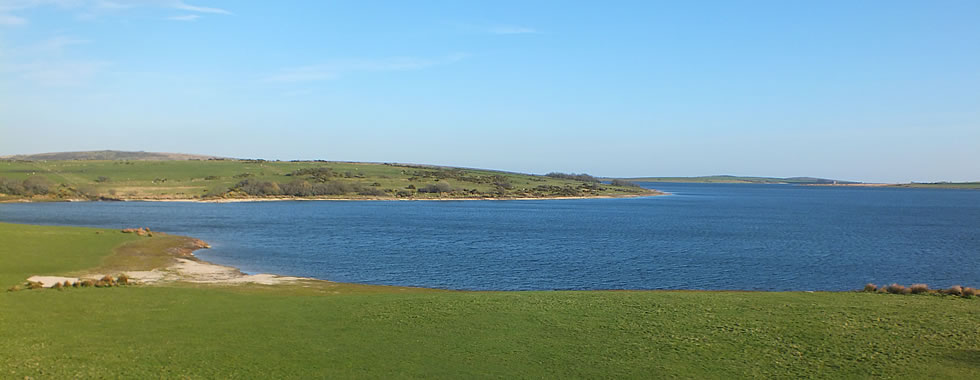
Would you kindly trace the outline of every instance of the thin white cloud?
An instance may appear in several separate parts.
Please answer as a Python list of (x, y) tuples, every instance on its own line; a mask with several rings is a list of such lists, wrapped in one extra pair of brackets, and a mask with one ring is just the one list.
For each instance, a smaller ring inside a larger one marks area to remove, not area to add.
[(32, 49), (33, 52), (44, 53), (55, 53), (53, 54), (61, 53), (66, 47), (91, 43), (92, 41), (68, 36), (55, 36), (42, 41), (34, 45)]
[(296, 67), (285, 68), (274, 74), (265, 78), (266, 81), (284, 83), (318, 81), (335, 79), (347, 73), (356, 72), (382, 72), (418, 70), (441, 65), (451, 64), (466, 58), (466, 54), (454, 54), (445, 57), (432, 59), (409, 57), (398, 57), (383, 59), (336, 60), (321, 64)]
[(224, 9), (216, 8), (190, 5), (181, 1), (175, 1), (172, 6), (173, 8), (187, 11), (203, 13), (226, 14), (230, 14), (232, 13)]
[(497, 26), (491, 27), (488, 31), (493, 34), (507, 35), (516, 34), (533, 34), (540, 33), (536, 29), (528, 27), (511, 25), (499, 25)]
[(0, 68), (0, 72), (8, 72), (16, 74), (25, 79), (44, 86), (70, 86), (79, 85), (87, 82), (102, 71), (111, 63), (104, 61), (67, 61), (55, 62), (40, 61), (31, 63), (6, 65)]
[(27, 24), (28, 22), (26, 19), (8, 14), (0, 13), (0, 26), (19, 26)]
[(201, 18), (201, 16), (196, 14), (187, 14), (189, 15), (174, 16), (166, 18), (168, 19), (168, 20), (188, 22), (197, 20), (197, 19)]

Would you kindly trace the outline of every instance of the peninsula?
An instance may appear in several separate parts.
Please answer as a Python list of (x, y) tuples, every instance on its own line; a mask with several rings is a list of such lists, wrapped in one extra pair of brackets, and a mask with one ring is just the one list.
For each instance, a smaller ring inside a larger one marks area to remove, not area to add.
[(538, 175), (489, 170), (413, 164), (324, 161), (274, 161), (165, 153), (92, 151), (0, 157), (0, 201), (129, 200), (234, 201), (292, 199), (377, 200), (514, 199), (580, 198), (646, 196), (663, 194), (621, 180), (606, 182), (586, 174), (553, 173)]

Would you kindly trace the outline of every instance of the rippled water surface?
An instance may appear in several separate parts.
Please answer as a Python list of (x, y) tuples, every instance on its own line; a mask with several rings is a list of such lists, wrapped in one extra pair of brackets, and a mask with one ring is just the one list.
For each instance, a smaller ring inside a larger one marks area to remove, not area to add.
[(734, 289), (757, 290), (843, 290), (860, 288), (866, 283), (925, 283), (936, 286), (980, 284), (980, 191), (870, 188), (840, 188), (773, 185), (645, 184), (675, 195), (632, 199), (410, 202), (402, 201), (317, 201), (233, 203), (225, 204), (129, 202), (0, 204), (0, 222), (114, 227), (148, 226), (156, 230), (197, 237), (212, 243), (213, 249), (196, 253), (205, 260), (241, 268), (248, 273), (264, 272), (329, 279), (334, 281), (465, 289), (523, 290), (528, 289)]

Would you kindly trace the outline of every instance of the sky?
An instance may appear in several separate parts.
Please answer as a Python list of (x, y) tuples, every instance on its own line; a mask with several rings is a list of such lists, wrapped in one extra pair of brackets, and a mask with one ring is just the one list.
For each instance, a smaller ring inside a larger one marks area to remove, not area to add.
[(245, 158), (423, 163), (535, 173), (584, 172), (599, 176), (695, 176), (700, 175), (807, 176), (875, 182), (980, 181), (980, 1), (920, 1), (440, 1), (0, 0), (0, 155), (104, 149), (193, 153)]

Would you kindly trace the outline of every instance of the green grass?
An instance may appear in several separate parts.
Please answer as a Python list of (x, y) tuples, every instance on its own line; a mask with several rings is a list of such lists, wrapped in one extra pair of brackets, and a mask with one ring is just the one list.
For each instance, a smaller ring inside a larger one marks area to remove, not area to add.
[[(180, 286), (18, 291), (0, 295), (0, 378), (161, 378), (315, 378), (319, 377), (406, 378), (619, 378), (682, 378), (980, 378), (980, 300), (930, 295), (898, 295), (861, 293), (625, 291), (566, 292), (456, 292), (326, 283), (281, 287), (257, 286), (235, 287)], [(113, 245), (147, 244), (158, 237), (140, 240), (87, 229), (0, 225), (4, 245), (33, 248), (49, 261), (61, 261), (61, 255), (75, 255), (65, 246), (86, 249), (88, 259), (55, 264), (18, 260), (18, 270), (8, 270), (6, 265), (21, 249), (0, 248), (4, 280), (46, 270), (76, 271), (99, 261), (95, 250), (111, 257)]]
[(17, 284), (23, 283), (26, 278), (32, 275), (54, 275), (102, 265), (103, 261), (113, 248), (125, 242), (134, 240), (133, 235), (123, 234), (116, 230), (67, 227), (48, 227), (0, 223), (0, 287), (4, 289)]
[[(62, 187), (63, 193), (72, 194), (76, 192), (121, 199), (188, 199), (212, 196), (228, 190), (246, 178), (253, 180), (286, 183), (295, 180), (312, 180), (304, 176), (288, 176), (298, 169), (329, 168), (337, 175), (329, 180), (373, 187), (388, 192), (380, 198), (395, 198), (395, 192), (413, 186), (417, 188), (442, 181), (459, 190), (453, 193), (433, 194), (414, 193), (410, 198), (469, 198), (482, 197), (499, 190), (492, 181), (480, 183), (452, 178), (438, 179), (428, 175), (440, 172), (445, 173), (452, 168), (427, 167), (365, 163), (333, 162), (290, 162), (234, 160), (142, 161), (105, 161), (89, 160), (67, 161), (0, 161), (0, 176), (13, 180), (23, 180), (31, 176), (42, 176)], [(649, 191), (628, 187), (601, 185), (601, 190), (582, 190), (582, 182), (516, 173), (474, 169), (458, 169), (464, 178), (496, 177), (514, 186), (504, 191), (501, 197), (544, 197), (558, 195), (533, 190), (540, 186), (572, 187), (579, 190), (580, 196), (640, 194)], [(349, 194), (336, 198), (359, 198)], [(98, 182), (99, 177), (107, 177), (108, 181)], [(360, 198), (378, 198), (378, 196), (363, 196)]]

